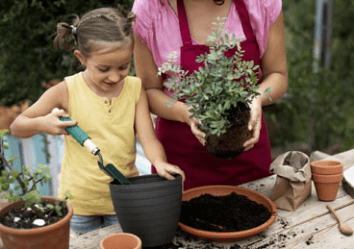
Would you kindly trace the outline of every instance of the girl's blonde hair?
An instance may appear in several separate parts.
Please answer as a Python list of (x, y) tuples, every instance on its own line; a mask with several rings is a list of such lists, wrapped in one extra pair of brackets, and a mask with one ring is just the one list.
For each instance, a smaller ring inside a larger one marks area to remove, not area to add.
[(133, 42), (133, 35), (132, 26), (135, 20), (136, 16), (135, 14), (118, 5), (117, 9), (108, 7), (95, 9), (87, 13), (80, 19), (78, 15), (73, 15), (74, 17), (72, 24), (64, 23), (57, 23), (57, 34), (54, 40), (54, 45), (55, 49), (62, 48), (68, 50), (75, 49), (69, 43), (69, 37), (74, 36), (76, 46), (86, 58), (88, 56), (97, 49), (92, 42), (124, 42), (128, 39)]

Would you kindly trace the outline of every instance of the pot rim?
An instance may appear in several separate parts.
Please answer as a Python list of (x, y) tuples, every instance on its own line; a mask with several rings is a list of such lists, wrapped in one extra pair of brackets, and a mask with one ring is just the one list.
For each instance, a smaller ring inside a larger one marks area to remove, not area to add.
[(332, 167), (330, 168), (337, 167), (343, 167), (343, 163), (341, 161), (333, 160), (316, 160), (318, 161), (314, 161), (310, 163), (311, 166), (316, 168), (321, 167), (319, 168), (324, 167)]
[[(146, 185), (150, 184), (150, 183), (155, 185), (153, 186), (159, 186), (159, 185), (163, 186), (167, 186), (179, 184), (179, 182), (182, 178), (182, 176), (178, 174), (176, 175), (175, 179), (171, 180), (166, 179), (163, 177), (157, 174), (146, 174), (148, 175), (143, 175), (131, 177), (128, 177), (128, 179), (133, 183), (131, 184), (120, 184), (119, 182), (115, 181), (111, 181), (109, 184), (109, 185), (118, 186), (126, 188), (135, 188), (139, 186), (142, 186), (147, 187)], [(151, 178), (156, 178), (160, 179), (160, 178), (164, 179), (162, 181), (154, 182), (134, 183), (132, 182), (136, 179), (148, 179)]]
[[(73, 209), (72, 205), (68, 202), (67, 201), (68, 212), (62, 219), (52, 224), (42, 227), (39, 228), (23, 229), (12, 228), (4, 225), (0, 222), (0, 232), (4, 232), (19, 235), (33, 235), (44, 232), (55, 230), (62, 226), (65, 223), (69, 222), (73, 214)], [(0, 209), (0, 214), (2, 215), (7, 211), (11, 209), (20, 205), (25, 202), (24, 200), (20, 200), (20, 201), (8, 203), (7, 205)], [(54, 203), (57, 199), (57, 197), (49, 196), (44, 196), (40, 199), (43, 200), (48, 200), (53, 202)]]
[(340, 182), (343, 178), (343, 173), (329, 175), (323, 174), (317, 174), (313, 173), (312, 175), (312, 179), (314, 182), (327, 183), (335, 183)]
[(121, 232), (123, 233), (117, 233), (109, 235), (103, 238), (100, 242), (100, 248), (103, 248), (103, 245), (104, 241), (112, 237), (121, 236), (127, 236), (135, 239), (136, 240), (138, 244), (137, 245), (134, 249), (138, 249), (142, 247), (142, 242), (140, 238), (136, 235), (131, 233), (127, 233)]
[(323, 174), (327, 175), (336, 174), (343, 172), (343, 163), (339, 161), (333, 160), (317, 160), (319, 161), (314, 161), (310, 163), (312, 173), (317, 174)]

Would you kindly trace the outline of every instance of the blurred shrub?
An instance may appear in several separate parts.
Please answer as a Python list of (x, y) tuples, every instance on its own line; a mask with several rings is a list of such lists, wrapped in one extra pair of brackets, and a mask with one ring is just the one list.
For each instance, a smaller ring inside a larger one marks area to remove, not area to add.
[(32, 103), (42, 94), (45, 89), (41, 85), (43, 81), (48, 81), (52, 79), (62, 79), (66, 76), (79, 71), (78, 64), (72, 53), (61, 50), (56, 51), (53, 47), (53, 41), (56, 34), (56, 24), (59, 22), (71, 22), (70, 14), (77, 14), (80, 16), (92, 9), (107, 6), (116, 6), (120, 4), (127, 9), (131, 9), (134, 0), (107, 1), (109, 0), (77, 0), (73, 1), (63, 0), (0, 0), (0, 32), (1, 36), (0, 43), (0, 105), (5, 105), (9, 106), (20, 102), (28, 98)]

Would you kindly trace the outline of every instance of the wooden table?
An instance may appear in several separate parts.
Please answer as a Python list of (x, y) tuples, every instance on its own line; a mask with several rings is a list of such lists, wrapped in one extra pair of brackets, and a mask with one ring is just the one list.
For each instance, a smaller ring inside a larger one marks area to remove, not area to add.
[[(275, 248), (312, 249), (316, 248), (323, 249), (349, 249), (354, 248), (354, 235), (350, 236), (346, 236), (341, 234), (338, 228), (338, 223), (332, 214), (331, 215), (325, 205), (329, 204), (334, 208), (342, 219), (354, 229), (354, 199), (347, 194), (340, 185), (336, 200), (329, 202), (318, 201), (314, 185), (312, 185), (312, 192), (310, 197), (295, 211), (291, 212), (278, 209), (278, 216), (274, 224), (264, 231), (259, 234), (245, 240), (232, 242), (207, 242), (193, 237), (179, 230), (174, 239), (174, 243), (181, 246), (179, 248), (196, 248), (205, 249), (210, 248), (235, 249), (239, 248), (246, 249)], [(99, 243), (101, 239), (110, 234), (123, 232), (118, 224), (105, 228), (79, 236), (72, 234), (70, 240), (70, 248), (86, 248), (99, 249)], [(354, 165), (354, 149), (345, 152), (330, 156), (320, 152), (315, 152), (311, 154), (311, 160), (328, 159), (334, 159), (342, 161), (344, 165), (344, 170)], [(240, 186), (255, 190), (269, 197), (275, 182), (276, 176), (274, 175), (269, 177), (260, 179)]]

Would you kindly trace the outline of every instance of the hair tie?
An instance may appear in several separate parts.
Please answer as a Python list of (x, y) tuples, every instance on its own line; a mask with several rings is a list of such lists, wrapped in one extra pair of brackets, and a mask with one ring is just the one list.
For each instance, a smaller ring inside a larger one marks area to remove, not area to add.
[(73, 29), (71, 30), (73, 35), (76, 35), (77, 33), (77, 28), (72, 25), (69, 26)]

